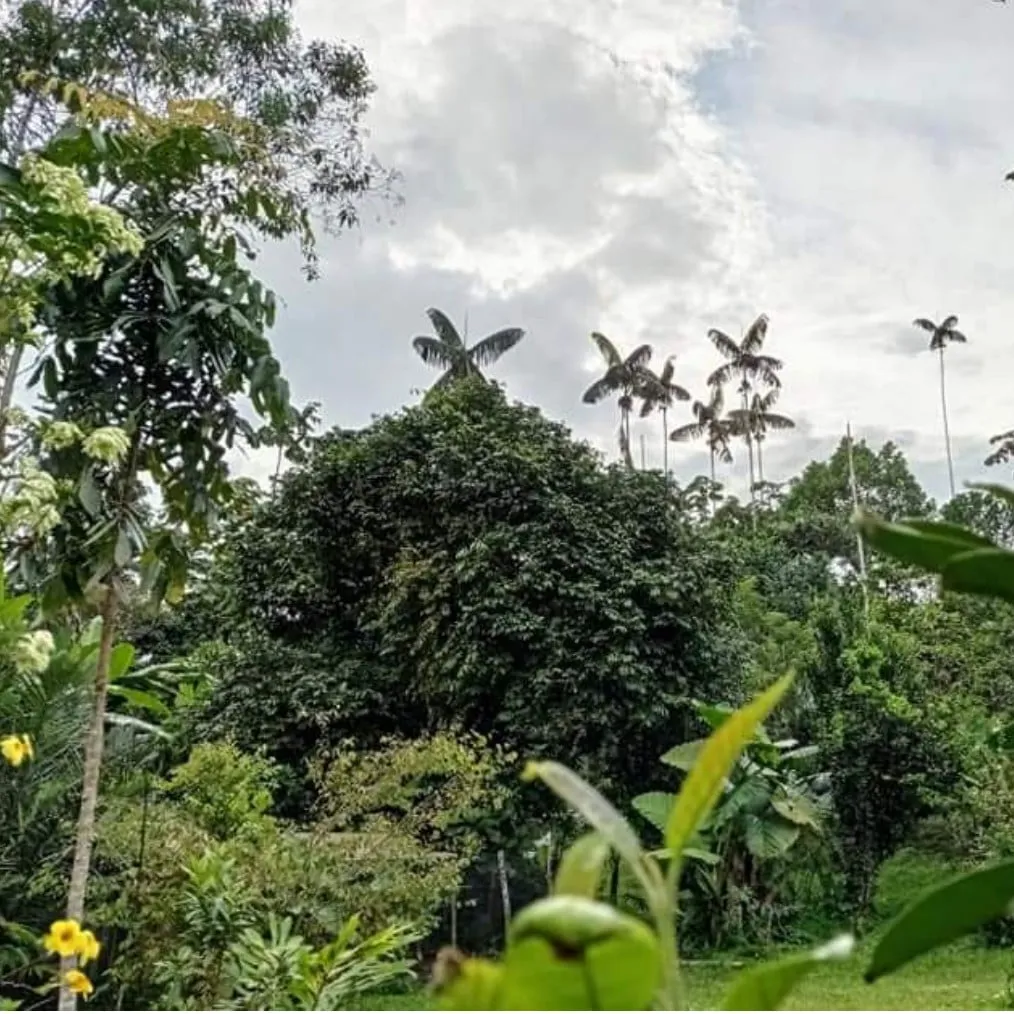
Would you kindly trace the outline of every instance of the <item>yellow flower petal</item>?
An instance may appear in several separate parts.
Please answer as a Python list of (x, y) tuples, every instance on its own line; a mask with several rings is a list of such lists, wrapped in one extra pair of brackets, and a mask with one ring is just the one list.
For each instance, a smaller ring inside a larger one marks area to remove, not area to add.
[(87, 997), (94, 991), (94, 987), (87, 975), (76, 969), (72, 969), (65, 974), (64, 981), (69, 990), (75, 994), (83, 995)]
[(70, 957), (78, 954), (81, 933), (80, 926), (76, 920), (58, 920), (51, 925), (49, 934), (44, 937), (43, 944), (48, 952), (57, 954), (61, 957)]
[(0, 740), (0, 752), (8, 763), (15, 767), (19, 767), (23, 762), (28, 754), (22, 737), (15, 735), (9, 735)]
[(83, 930), (78, 937), (78, 953), (80, 957), (82, 967), (89, 961), (97, 958), (101, 950), (101, 946), (91, 930)]

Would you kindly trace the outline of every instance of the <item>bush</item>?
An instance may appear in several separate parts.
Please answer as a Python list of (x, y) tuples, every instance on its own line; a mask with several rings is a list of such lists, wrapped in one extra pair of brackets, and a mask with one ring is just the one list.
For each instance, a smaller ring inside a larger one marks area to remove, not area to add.
[(957, 866), (951, 861), (938, 855), (927, 853), (913, 847), (904, 847), (881, 864), (877, 874), (873, 900), (873, 911), (876, 917), (885, 920), (893, 919), (916, 897), (930, 887), (935, 886), (957, 871)]

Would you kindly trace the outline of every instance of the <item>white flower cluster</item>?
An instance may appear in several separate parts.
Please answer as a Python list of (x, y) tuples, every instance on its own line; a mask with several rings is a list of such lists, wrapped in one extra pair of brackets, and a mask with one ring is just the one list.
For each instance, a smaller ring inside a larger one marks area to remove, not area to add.
[(47, 449), (60, 450), (71, 447), (82, 439), (83, 434), (80, 428), (73, 422), (61, 421), (56, 421), (44, 426), (41, 438), (42, 446)]
[(82, 447), (87, 456), (110, 465), (116, 465), (125, 457), (130, 447), (130, 439), (122, 429), (112, 426), (107, 426), (92, 431), (83, 441)]
[(49, 473), (41, 469), (35, 459), (26, 457), (19, 462), (15, 492), (0, 503), (0, 527), (9, 532), (26, 529), (39, 536), (46, 534), (60, 523), (60, 515), (57, 506), (59, 494), (56, 482)]
[(12, 660), (16, 670), (23, 675), (36, 675), (44, 672), (49, 665), (55, 646), (52, 634), (46, 630), (35, 630), (24, 635), (15, 643), (12, 654)]

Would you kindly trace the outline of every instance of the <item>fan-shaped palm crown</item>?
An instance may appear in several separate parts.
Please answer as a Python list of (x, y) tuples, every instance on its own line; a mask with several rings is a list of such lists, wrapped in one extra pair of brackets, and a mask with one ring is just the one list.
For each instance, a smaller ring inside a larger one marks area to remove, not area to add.
[(930, 334), (930, 340), (929, 349), (937, 352), (950, 343), (967, 343), (966, 335), (957, 329), (958, 319), (957, 315), (950, 315), (939, 324), (927, 318), (917, 318), (913, 321), (913, 325)]
[(763, 344), (766, 337), (769, 321), (767, 314), (760, 314), (749, 327), (741, 342), (737, 343), (725, 333), (717, 329), (710, 329), (707, 336), (727, 361), (709, 376), (708, 383), (712, 386), (724, 384), (733, 378), (739, 378), (743, 389), (749, 389), (759, 380), (773, 387), (780, 387), (780, 380), (777, 374), (784, 364), (779, 359), (762, 353)]
[(762, 439), (768, 430), (785, 430), (794, 428), (795, 424), (791, 418), (770, 411), (778, 398), (779, 390), (775, 388), (762, 395), (755, 392), (746, 408), (730, 410), (728, 414), (734, 434), (738, 436), (749, 434), (756, 440)]
[(448, 317), (439, 309), (431, 308), (426, 311), (437, 336), (418, 336), (413, 339), (413, 347), (425, 363), (444, 370), (433, 386), (438, 389), (456, 380), (469, 376), (482, 376), (480, 368), (491, 365), (520, 341), (525, 335), (524, 329), (508, 328), (490, 334), (471, 347), (467, 347), (463, 339)]
[(656, 375), (648, 367), (644, 367), (644, 380), (642, 389), (638, 393), (643, 400), (640, 415), (643, 419), (656, 409), (668, 410), (677, 401), (690, 401), (689, 391), (673, 381), (675, 369), (675, 356), (669, 356), (666, 360), (661, 373)]

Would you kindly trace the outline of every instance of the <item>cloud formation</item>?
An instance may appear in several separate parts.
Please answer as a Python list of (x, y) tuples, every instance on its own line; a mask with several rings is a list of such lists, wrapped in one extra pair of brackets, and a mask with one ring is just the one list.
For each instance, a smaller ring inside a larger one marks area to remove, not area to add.
[[(378, 87), (369, 119), (375, 153), (403, 174), (404, 205), (323, 246), (324, 279), (306, 286), (291, 250), (267, 252), (264, 269), (285, 301), (275, 339), (298, 398), (321, 400), (326, 421), (354, 426), (404, 403), (435, 378), (410, 349), (411, 336), (429, 331), (424, 308), (439, 305), (475, 338), (505, 325), (523, 325), (529, 337), (491, 370), (513, 396), (537, 404), (613, 455), (616, 423), (611, 405), (583, 406), (579, 397), (598, 369), (588, 331), (601, 329), (623, 347), (652, 341), (658, 360), (676, 353), (680, 381), (699, 393), (716, 360), (705, 334), (712, 325), (735, 335), (762, 309), (771, 315), (770, 351), (786, 360), (781, 408), (800, 422), (800, 433), (774, 435), (765, 449), (771, 477), (783, 478), (837, 442), (849, 418), (858, 434), (895, 433), (935, 495), (944, 491), (936, 364), (909, 323), (913, 316), (958, 313), (971, 342), (949, 357), (952, 428), (964, 478), (971, 478), (989, 433), (1009, 427), (1004, 382), (1013, 364), (1003, 324), (1014, 310), (1013, 193), (1000, 182), (1014, 156), (1003, 97), (1014, 82), (1014, 13), (984, 0), (847, 0), (831, 5), (782, 0), (515, 0), (509, 5), (487, 0), (297, 0), (297, 15), (308, 34), (347, 38), (364, 46)], [(701, 466), (699, 450), (673, 446), (670, 458), (681, 473)], [(649, 462), (661, 459), (659, 423), (647, 421)]]

